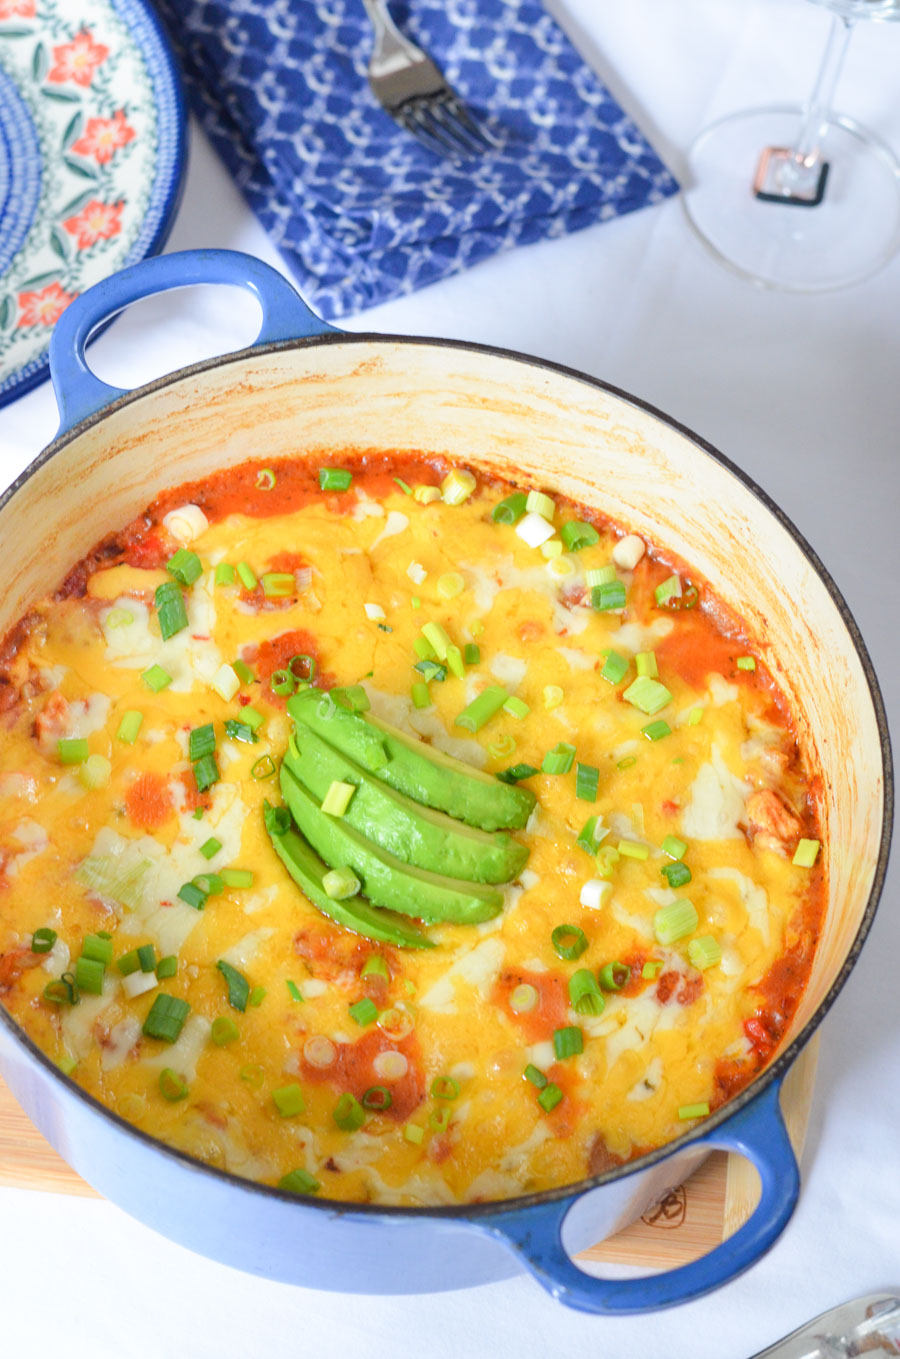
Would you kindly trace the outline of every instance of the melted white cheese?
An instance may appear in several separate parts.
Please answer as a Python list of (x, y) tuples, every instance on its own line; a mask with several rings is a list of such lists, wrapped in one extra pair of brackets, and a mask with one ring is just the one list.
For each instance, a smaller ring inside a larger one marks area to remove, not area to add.
[(466, 981), (476, 989), (481, 996), (486, 996), (497, 977), (501, 968), (505, 951), (503, 941), (490, 936), (469, 952), (464, 953), (429, 989), (419, 1001), (420, 1007), (447, 1014), (457, 1013), (454, 982), (456, 978)]
[(372, 543), (369, 549), (371, 553), (383, 540), (397, 535), (405, 530), (410, 522), (407, 516), (397, 511), (391, 511), (388, 515), (384, 527)]
[(742, 837), (739, 823), (743, 818), (745, 801), (751, 790), (749, 785), (732, 774), (725, 763), (718, 748), (714, 745), (711, 752), (711, 760), (701, 765), (690, 790), (690, 800), (682, 814), (681, 824), (683, 833), (689, 839), (722, 840)]
[[(117, 599), (110, 608), (100, 611), (100, 623), (106, 645), (107, 658), (112, 665), (124, 668), (146, 670), (156, 662), (172, 676), (171, 691), (188, 693), (196, 679), (209, 685), (222, 664), (222, 656), (212, 637), (216, 616), (213, 572), (202, 575), (185, 597), (189, 625), (164, 642), (154, 618), (151, 629), (151, 611), (142, 601), (130, 596)], [(132, 615), (132, 621), (109, 627), (109, 617), (116, 608)]]
[(764, 944), (768, 947), (771, 935), (769, 901), (765, 890), (739, 871), (728, 866), (708, 869), (708, 878), (731, 881), (736, 885), (742, 903), (747, 913), (748, 924), (759, 932)]

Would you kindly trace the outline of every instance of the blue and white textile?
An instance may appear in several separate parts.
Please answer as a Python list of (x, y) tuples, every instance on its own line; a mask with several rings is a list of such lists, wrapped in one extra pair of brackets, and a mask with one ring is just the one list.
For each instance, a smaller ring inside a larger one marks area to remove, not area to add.
[(194, 109), (254, 211), (287, 262), (306, 298), (327, 318), (344, 316), (449, 275), (505, 248), (563, 234), (662, 200), (679, 187), (651, 147), (537, 0), (392, 0), (391, 12), (400, 29), (426, 49), (475, 115), (501, 141), (501, 151), (456, 165), (425, 150), (377, 106), (366, 79), (373, 32), (360, 0), (156, 0), (181, 56)]

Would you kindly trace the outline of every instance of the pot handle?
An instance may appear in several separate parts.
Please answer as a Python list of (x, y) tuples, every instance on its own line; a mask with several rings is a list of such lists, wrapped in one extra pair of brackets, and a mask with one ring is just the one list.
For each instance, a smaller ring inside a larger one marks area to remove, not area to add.
[(315, 336), (336, 330), (314, 314), (294, 288), (278, 271), (251, 255), (228, 250), (202, 249), (151, 257), (130, 266), (94, 284), (69, 305), (55, 325), (49, 349), (51, 378), (61, 419), (57, 437), (127, 392), (99, 380), (86, 363), (85, 347), (95, 333), (127, 306), (150, 295), (197, 284), (231, 284), (253, 293), (262, 307), (262, 324), (253, 346), (284, 340)]
[(518, 1210), (494, 1219), (488, 1229), (510, 1246), (535, 1279), (560, 1302), (575, 1309), (596, 1314), (621, 1315), (673, 1306), (699, 1297), (744, 1272), (768, 1250), (788, 1224), (799, 1194), (799, 1168), (780, 1112), (780, 1078), (722, 1126), (694, 1143), (738, 1152), (753, 1161), (763, 1182), (760, 1202), (750, 1219), (731, 1237), (702, 1258), (668, 1272), (635, 1279), (614, 1280), (592, 1277), (577, 1267), (562, 1246), (561, 1233), (564, 1218), (575, 1200), (571, 1198), (541, 1207)]

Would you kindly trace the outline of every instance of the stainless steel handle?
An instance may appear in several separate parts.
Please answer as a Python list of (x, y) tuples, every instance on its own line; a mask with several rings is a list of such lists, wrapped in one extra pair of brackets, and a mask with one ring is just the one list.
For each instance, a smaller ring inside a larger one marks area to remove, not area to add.
[(413, 62), (421, 59), (423, 55), (418, 47), (405, 38), (397, 28), (387, 8), (386, 0), (361, 0), (375, 31), (375, 44), (369, 67), (370, 75), (377, 77), (390, 74), (407, 67)]

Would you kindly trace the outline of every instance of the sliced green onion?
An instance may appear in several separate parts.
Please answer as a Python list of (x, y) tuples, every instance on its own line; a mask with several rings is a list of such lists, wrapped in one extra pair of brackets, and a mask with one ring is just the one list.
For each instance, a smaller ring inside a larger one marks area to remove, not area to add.
[(465, 470), (457, 469), (452, 469), (441, 483), (440, 490), (444, 503), (454, 506), (464, 503), (476, 488), (476, 480), (473, 474)]
[(543, 700), (545, 709), (549, 711), (554, 709), (562, 703), (564, 698), (564, 693), (561, 687), (557, 685), (546, 685), (543, 690)]
[(450, 645), (447, 650), (447, 665), (453, 675), (458, 678), (465, 678), (465, 667), (461, 649), (454, 645)]
[(42, 954), (49, 953), (52, 949), (58, 937), (57, 932), (48, 927), (42, 927), (33, 932), (31, 946), (31, 951), (35, 953)]
[(319, 469), (319, 485), (321, 490), (347, 491), (352, 483), (352, 473), (345, 469), (329, 467)]
[(515, 523), (526, 513), (527, 495), (522, 492), (514, 492), (496, 505), (492, 511), (493, 522), (511, 525)]
[(509, 1005), (515, 1014), (530, 1013), (537, 1005), (539, 1000), (539, 994), (536, 988), (528, 983), (519, 983), (510, 994)]
[(464, 648), (464, 661), (467, 666), (476, 665), (480, 663), (481, 657), (480, 647), (474, 643), (467, 643)]
[(239, 1072), (240, 1079), (253, 1088), (261, 1088), (265, 1077), (262, 1066), (255, 1064), (250, 1064), (242, 1067)]
[(751, 672), (756, 670), (756, 659), (752, 656), (741, 656), (736, 659), (736, 666), (739, 670)]
[(253, 871), (234, 868), (224, 868), (219, 872), (224, 886), (231, 888), (250, 888), (253, 884)]
[(661, 847), (662, 851), (672, 860), (682, 860), (688, 848), (687, 843), (674, 835), (667, 835), (662, 842)]
[(623, 693), (622, 697), (650, 717), (668, 704), (672, 698), (670, 691), (658, 681), (645, 676), (636, 679)]
[(220, 775), (215, 758), (211, 753), (193, 763), (193, 771), (196, 785), (198, 792), (203, 793), (220, 780)]
[(692, 879), (691, 871), (686, 864), (678, 861), (664, 865), (660, 872), (666, 879), (670, 888), (676, 889), (689, 883)]
[(187, 882), (181, 886), (177, 894), (178, 898), (198, 911), (204, 909), (207, 902), (209, 893), (204, 890), (194, 882)]
[(328, 897), (333, 900), (343, 900), (355, 896), (359, 891), (362, 884), (359, 879), (348, 867), (340, 866), (323, 874), (322, 885)]
[(618, 961), (613, 961), (602, 966), (599, 971), (599, 982), (602, 990), (609, 992), (619, 991), (630, 980), (631, 970), (627, 965)]
[(242, 684), (249, 684), (255, 682), (255, 677), (249, 666), (240, 658), (235, 658), (231, 663), (232, 668)]
[(74, 974), (66, 971), (61, 977), (50, 982), (44, 987), (43, 996), (49, 1002), (60, 1005), (65, 1004), (74, 1005), (79, 1003), (80, 997)]
[(267, 989), (261, 986), (255, 986), (251, 991), (248, 1000), (248, 1004), (256, 1008), (260, 1006), (267, 993)]
[(82, 957), (102, 963), (104, 967), (109, 965), (113, 959), (113, 944), (111, 938), (104, 937), (98, 934), (86, 934), (82, 943)]
[(233, 564), (222, 562), (217, 565), (215, 571), (215, 583), (216, 587), (232, 586), (235, 582), (236, 574)]
[(415, 500), (424, 505), (430, 504), (441, 499), (441, 491), (437, 486), (430, 484), (417, 485), (413, 493)]
[(600, 536), (596, 529), (590, 524), (584, 521), (573, 520), (563, 525), (560, 530), (560, 536), (567, 552), (576, 552), (599, 543)]
[(304, 998), (296, 982), (289, 979), (286, 983), (288, 991), (294, 1001), (300, 1003), (304, 1003)]
[(618, 579), (616, 569), (611, 563), (599, 568), (592, 568), (585, 573), (585, 578), (587, 586), (592, 589), (599, 586), (611, 584)]
[(601, 671), (601, 678), (614, 685), (620, 683), (627, 673), (629, 666), (628, 660), (615, 650), (611, 650), (608, 655)]
[(440, 660), (446, 660), (448, 648), (451, 644), (451, 640), (442, 625), (431, 620), (423, 626), (422, 633), (425, 640), (429, 643), (436, 657)]
[(373, 1022), (378, 1017), (378, 1009), (374, 1002), (367, 996), (349, 1007), (349, 1013), (355, 1022), (361, 1026), (366, 1026)]
[(638, 652), (635, 658), (636, 668), (639, 677), (658, 678), (658, 665), (654, 651)]
[(193, 762), (213, 753), (216, 747), (216, 737), (213, 723), (209, 723), (191, 730), (189, 736), (189, 759)]
[(118, 970), (122, 976), (128, 976), (141, 969), (139, 960), (137, 950), (133, 949), (128, 952), (118, 959), (116, 965)]
[(411, 697), (414, 707), (419, 710), (432, 706), (432, 701), (429, 689), (427, 684), (423, 682), (416, 682), (411, 687)]
[(668, 723), (663, 719), (658, 719), (641, 728), (641, 734), (647, 739), (654, 742), (662, 739), (671, 734), (671, 728)]
[(418, 673), (422, 675), (424, 682), (445, 682), (447, 675), (447, 667), (435, 661), (424, 659), (414, 664), (413, 668)]
[(695, 707), (690, 712), (688, 718), (688, 726), (697, 726), (702, 720), (704, 711), (703, 707)]
[(103, 962), (89, 957), (81, 956), (77, 961), (75, 967), (75, 982), (80, 992), (97, 995), (102, 995), (105, 966)]
[(436, 1076), (431, 1083), (430, 1092), (432, 1098), (447, 1101), (455, 1100), (459, 1096), (460, 1090), (459, 1083), (453, 1078), (446, 1076)]
[(605, 1008), (605, 1001), (599, 989), (592, 972), (588, 969), (579, 969), (569, 979), (568, 988), (570, 1004), (577, 1013), (590, 1016), (599, 1016)]
[(697, 936), (689, 941), (687, 952), (691, 964), (700, 971), (704, 971), (709, 968), (716, 965), (721, 961), (722, 951), (719, 942), (711, 935)]
[(489, 743), (488, 748), (488, 753), (495, 758), (501, 758), (510, 755), (515, 749), (517, 744), (515, 738), (507, 732), (500, 735), (497, 739)]
[(404, 1139), (414, 1145), (420, 1145), (424, 1139), (424, 1129), (419, 1125), (413, 1123), (409, 1123), (404, 1126)]
[(270, 675), (270, 688), (273, 693), (280, 696), (284, 696), (292, 694), (296, 687), (296, 682), (292, 674), (286, 669), (277, 669)]
[(254, 591), (258, 585), (258, 579), (254, 571), (246, 561), (240, 561), (236, 567), (237, 575), (241, 583), (247, 591)]
[(157, 1038), (173, 1044), (179, 1036), (191, 1007), (186, 1000), (163, 993), (158, 993), (142, 1027), (142, 1033), (148, 1037)]
[(436, 661), (437, 654), (429, 641), (424, 636), (413, 639), (413, 649), (421, 661)]
[(269, 491), (275, 488), (277, 478), (275, 472), (270, 468), (264, 468), (258, 473), (255, 484), (257, 489)]
[(258, 738), (252, 727), (244, 722), (227, 718), (224, 724), (226, 736), (230, 739), (249, 744), (254, 744), (258, 742)]
[(154, 664), (145, 672), (141, 675), (142, 680), (148, 688), (157, 693), (160, 692), (172, 683), (172, 676), (167, 673), (160, 665)]
[(156, 963), (155, 948), (153, 944), (146, 944), (137, 948), (136, 952), (140, 970), (144, 973), (148, 974), (155, 971)]
[(810, 868), (814, 866), (820, 849), (820, 842), (815, 839), (805, 839), (801, 838), (792, 860), (793, 865), (804, 868)]
[(80, 765), (78, 772), (79, 780), (86, 789), (91, 790), (102, 788), (109, 784), (111, 772), (111, 762), (104, 756), (96, 753), (89, 755), (86, 761)]
[(257, 781), (268, 779), (274, 775), (276, 771), (276, 767), (270, 755), (266, 754), (258, 759), (253, 765), (250, 772), (253, 779)]
[(599, 783), (599, 768), (578, 762), (576, 766), (576, 799), (593, 802), (597, 799)]
[(364, 965), (361, 971), (361, 976), (378, 975), (389, 981), (390, 977), (390, 971), (386, 961), (380, 954), (371, 954)]
[(583, 930), (573, 924), (561, 924), (554, 929), (551, 935), (551, 943), (555, 951), (560, 958), (569, 961), (576, 959), (584, 953), (588, 946), (588, 940)]
[(637, 761), (635, 756), (631, 755), (623, 758), (617, 762), (617, 769), (624, 770), (635, 765)]
[(679, 1119), (686, 1120), (705, 1117), (709, 1117), (710, 1109), (708, 1102), (684, 1105), (679, 1107), (678, 1112)]
[(664, 964), (662, 960), (648, 960), (643, 964), (641, 975), (643, 980), (654, 980), (663, 968)]
[(293, 1117), (305, 1111), (305, 1099), (300, 1085), (296, 1083), (291, 1083), (272, 1091), (272, 1098), (282, 1118)]
[(630, 840), (619, 840), (617, 847), (619, 855), (641, 861), (646, 861), (649, 856), (649, 847), (645, 844)]
[(403, 492), (406, 495), (412, 497), (413, 495), (413, 490), (405, 481), (398, 477), (394, 477), (393, 480)]
[(165, 1067), (160, 1073), (158, 1083), (160, 1092), (167, 1101), (176, 1102), (186, 1098), (188, 1094), (188, 1087), (185, 1079), (171, 1068)]
[(611, 845), (604, 845), (597, 852), (595, 859), (600, 877), (606, 879), (611, 878), (620, 857), (619, 849)]
[(664, 946), (668, 946), (692, 933), (698, 926), (698, 915), (695, 907), (689, 899), (681, 898), (657, 910), (653, 919), (654, 933), (658, 943)]
[(240, 1030), (232, 1018), (225, 1016), (219, 1016), (212, 1023), (210, 1034), (212, 1042), (217, 1046), (224, 1046), (240, 1038)]
[(540, 1090), (546, 1088), (548, 1084), (548, 1079), (544, 1073), (538, 1068), (532, 1064), (528, 1064), (523, 1073), (523, 1077), (533, 1085)]
[(202, 575), (203, 569), (199, 556), (191, 550), (182, 547), (178, 549), (166, 563), (166, 569), (182, 586), (189, 587)]
[(57, 741), (57, 750), (60, 762), (64, 765), (70, 765), (81, 764), (87, 760), (90, 752), (87, 740), (83, 738), (65, 738)]
[(355, 1131), (362, 1127), (365, 1121), (365, 1111), (357, 1099), (349, 1092), (344, 1092), (340, 1097), (333, 1111), (334, 1122), (343, 1130), (349, 1132)]
[(662, 606), (670, 599), (682, 597), (682, 584), (678, 574), (673, 574), (661, 583), (655, 589), (655, 598), (657, 605)]
[(497, 714), (507, 701), (509, 697), (507, 690), (498, 686), (489, 686), (455, 718), (455, 724), (473, 733), (477, 732), (492, 718)]
[(623, 608), (626, 602), (626, 590), (623, 582), (617, 580), (591, 588), (591, 603), (593, 608), (598, 611), (605, 611)]
[(143, 721), (143, 714), (136, 710), (128, 710), (123, 715), (117, 731), (117, 739), (123, 743), (134, 744), (138, 737)]
[(581, 1054), (584, 1048), (583, 1037), (583, 1032), (579, 1026), (566, 1026), (555, 1031), (553, 1037), (554, 1052), (558, 1060), (564, 1060), (572, 1056)]
[(178, 962), (176, 955), (169, 955), (160, 959), (156, 967), (156, 975), (158, 980), (169, 979), (177, 974)]
[(553, 775), (567, 774), (571, 770), (576, 752), (575, 746), (566, 742), (560, 742), (543, 757), (541, 769), (543, 773)]
[(386, 1111), (391, 1107), (393, 1102), (391, 1093), (387, 1087), (376, 1085), (366, 1090), (362, 1096), (361, 1101), (364, 1108), (376, 1111)]
[(503, 710), (518, 720), (522, 720), (527, 716), (530, 711), (530, 706), (513, 694), (503, 704)]
[(497, 773), (497, 777), (502, 781), (512, 784), (533, 776), (541, 772), (538, 768), (526, 763), (519, 763), (504, 770)]
[(111, 628), (117, 628), (129, 625), (134, 622), (134, 615), (128, 610), (123, 608), (115, 607), (110, 610), (106, 616), (105, 623), (106, 627)]
[(281, 1178), (278, 1182), (277, 1186), (280, 1190), (297, 1195), (315, 1193), (321, 1188), (320, 1182), (311, 1174), (302, 1168), (297, 1168)]
[(444, 599), (452, 599), (462, 593), (465, 588), (465, 580), (462, 574), (458, 572), (449, 572), (439, 576), (436, 583), (437, 594)]
[(188, 626), (188, 618), (183, 595), (178, 584), (173, 581), (165, 581), (156, 588), (154, 599), (160, 631), (163, 640), (167, 640)]
[(242, 1012), (245, 1011), (250, 989), (247, 979), (236, 968), (220, 958), (216, 964), (217, 969), (221, 972), (227, 984), (228, 992), (228, 999), (232, 1007)]
[(346, 811), (356, 791), (356, 785), (333, 779), (321, 804), (321, 810), (330, 816), (342, 817)]
[(608, 834), (608, 829), (602, 826), (601, 818), (596, 815), (588, 818), (581, 829), (575, 843), (587, 853), (593, 855), (602, 841)]
[(241, 709), (241, 721), (249, 727), (255, 733), (265, 721), (264, 715), (252, 706), (248, 705)]
[(537, 490), (532, 490), (527, 494), (525, 509), (527, 513), (535, 513), (548, 521), (552, 521), (556, 508), (555, 503), (551, 497)]
[(269, 572), (261, 574), (261, 582), (264, 595), (269, 598), (288, 598), (297, 592), (296, 579), (293, 573), (281, 572)]
[(563, 1097), (563, 1093), (559, 1086), (552, 1082), (548, 1082), (540, 1092), (538, 1096), (538, 1103), (545, 1112), (549, 1113), (560, 1103)]

